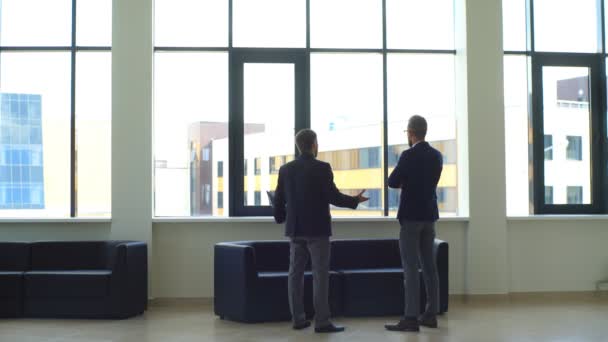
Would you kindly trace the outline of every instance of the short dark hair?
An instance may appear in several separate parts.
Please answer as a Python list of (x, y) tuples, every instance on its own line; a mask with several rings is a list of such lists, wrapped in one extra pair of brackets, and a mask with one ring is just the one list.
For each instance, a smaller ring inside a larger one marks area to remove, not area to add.
[(414, 135), (418, 138), (420, 139), (424, 139), (427, 133), (427, 123), (425, 118), (419, 115), (413, 115), (409, 120), (407, 129)]
[(296, 134), (295, 139), (296, 145), (300, 153), (312, 152), (313, 146), (316, 141), (317, 137), (316, 133), (310, 129), (302, 129)]

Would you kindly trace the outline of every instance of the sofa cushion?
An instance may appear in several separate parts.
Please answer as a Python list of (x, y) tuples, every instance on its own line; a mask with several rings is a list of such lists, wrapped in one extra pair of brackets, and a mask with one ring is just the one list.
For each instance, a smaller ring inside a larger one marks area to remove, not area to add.
[(36, 242), (31, 244), (31, 257), (30, 270), (50, 270), (54, 271), (61, 270), (92, 270), (105, 269), (107, 261), (106, 254), (106, 242), (102, 241), (73, 241), (63, 242), (56, 241), (52, 242)]
[(290, 246), (289, 241), (261, 241), (257, 242), (251, 242), (250, 244), (254, 249), (255, 264), (258, 272), (285, 272), (289, 269)]
[(386, 268), (401, 268), (401, 260), (399, 248), (399, 243), (397, 239), (374, 239), (370, 240), (333, 240), (331, 254), (331, 270), (361, 269)]
[[(402, 315), (404, 310), (404, 293), (403, 270), (400, 268), (385, 268), (383, 269), (367, 269), (345, 270), (341, 271), (343, 279), (344, 307), (344, 314), (347, 316), (370, 316), (393, 315)], [(421, 276), (421, 296), (424, 296), (422, 274)], [(421, 299), (422, 304), (426, 302), (422, 297)]]
[(17, 298), (21, 297), (23, 282), (23, 272), (14, 272), (0, 271), (0, 298)]
[(29, 258), (30, 250), (28, 243), (20, 242), (0, 242), (0, 271), (23, 271), (27, 270), (29, 262)]
[(25, 293), (27, 297), (100, 297), (109, 295), (110, 278), (112, 273), (110, 270), (76, 270), (72, 271), (30, 271), (25, 273)]
[[(256, 295), (255, 302), (255, 312), (251, 313), (257, 317), (253, 321), (269, 321), (288, 320), (292, 317), (289, 310), (288, 295), (288, 272), (262, 272), (258, 274), (255, 291)], [(336, 272), (330, 271), (329, 290), (329, 302), (332, 315), (340, 315), (342, 310), (341, 281), (340, 275)], [(313, 281), (312, 272), (308, 271), (304, 273), (304, 303), (306, 315), (310, 318), (314, 315), (313, 298)]]

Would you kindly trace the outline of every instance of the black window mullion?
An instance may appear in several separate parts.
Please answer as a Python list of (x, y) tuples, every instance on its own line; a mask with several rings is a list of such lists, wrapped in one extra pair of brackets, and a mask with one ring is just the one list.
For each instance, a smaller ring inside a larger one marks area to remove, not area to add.
[(77, 0), (72, 0), (72, 21), (71, 44), (70, 50), (71, 54), (71, 121), (70, 126), (71, 138), (70, 136), (71, 144), (71, 149), (70, 153), (71, 157), (70, 174), (71, 172), (70, 199), (70, 217), (76, 217), (78, 212), (77, 211), (77, 164), (76, 127), (76, 48), (76, 38), (77, 40), (76, 31)]
[(389, 216), (389, 199), (388, 176), (388, 151), (389, 147), (388, 132), (388, 98), (387, 87), (388, 89), (387, 80), (387, 31), (386, 0), (382, 0), (382, 17), (383, 45), (382, 51), (383, 61), (383, 123), (382, 130), (383, 144), (382, 148), (383, 156), (382, 160), (383, 160), (382, 170), (383, 176), (383, 201), (384, 205), (383, 212), (384, 216)]

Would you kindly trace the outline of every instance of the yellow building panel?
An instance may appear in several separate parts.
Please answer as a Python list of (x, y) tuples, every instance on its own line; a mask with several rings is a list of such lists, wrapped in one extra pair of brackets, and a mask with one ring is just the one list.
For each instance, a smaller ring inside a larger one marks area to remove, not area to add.
[[(438, 187), (456, 187), (457, 183), (457, 168), (455, 164), (444, 164), (440, 180), (439, 179)], [(389, 168), (389, 175), (393, 170), (393, 168)]]
[[(334, 170), (334, 181), (339, 189), (377, 189), (383, 187), (383, 176), (380, 168), (372, 169), (338, 170)], [(438, 186), (441, 187), (456, 187), (457, 183), (457, 168), (455, 164), (448, 164), (443, 167), (442, 174)], [(278, 174), (271, 174), (269, 177), (271, 190), (275, 190), (278, 180)], [(261, 186), (262, 180), (260, 175), (255, 176), (254, 183), (255, 187), (254, 191), (261, 191)], [(220, 178), (218, 181), (218, 191), (223, 191), (223, 183)], [(248, 191), (248, 185), (247, 176), (245, 176), (244, 183), (244, 191)], [(392, 172), (393, 168), (389, 168), (389, 174)]]
[(440, 180), (438, 184), (439, 187), (456, 187), (457, 185), (457, 168), (455, 164), (448, 164), (443, 166), (442, 174)]
[(383, 176), (380, 168), (375, 169), (367, 169), (345, 170), (340, 170), (334, 171), (334, 181), (337, 187), (342, 190), (349, 189), (367, 189), (382, 188), (383, 181), (382, 183)]
[(271, 191), (274, 191), (276, 188), (278, 181), (278, 174), (271, 174), (270, 177), (270, 187)]
[(223, 177), (218, 177), (217, 182), (217, 191), (219, 192), (223, 192), (224, 190), (224, 181)]

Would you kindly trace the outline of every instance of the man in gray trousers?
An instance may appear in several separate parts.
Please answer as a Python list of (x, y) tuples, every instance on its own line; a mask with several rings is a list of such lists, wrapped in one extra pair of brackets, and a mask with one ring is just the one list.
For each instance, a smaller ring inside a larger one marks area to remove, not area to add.
[(308, 128), (297, 133), (295, 139), (297, 148), (300, 153), (296, 159), (282, 166), (279, 171), (278, 181), (273, 201), (274, 217), (277, 223), (285, 223), (285, 234), (290, 240), (290, 263), (288, 279), (288, 289), (289, 303), (292, 316), (293, 329), (300, 330), (308, 327), (312, 324), (306, 320), (303, 301), (304, 273), (310, 255), (313, 274), (313, 291), (315, 315), (315, 332), (322, 333), (339, 332), (345, 329), (331, 324), (328, 298), (329, 280), (331, 221), (329, 204), (355, 209), (359, 203), (369, 200), (362, 195), (364, 191), (355, 196), (350, 196), (340, 193), (334, 182), (331, 166), (327, 163), (317, 160), (318, 146), (316, 133)]
[[(425, 140), (427, 129), (427, 122), (423, 117), (415, 115), (410, 118), (407, 129), (408, 144), (410, 148), (402, 153), (396, 166), (389, 177), (388, 182), (389, 188), (401, 188), (400, 203), (397, 217), (401, 225), (400, 238), (400, 249), (404, 274), (405, 296), (405, 309), (403, 318), (396, 324), (387, 324), (384, 328), (394, 331), (419, 331), (420, 325), (436, 329), (439, 296), (438, 285), (438, 274), (433, 250), (435, 235), (435, 223), (438, 219), (438, 211), (436, 190), (442, 171), (443, 159), (441, 153), (429, 145)], [(424, 312), (419, 316), (420, 312), (419, 265), (421, 266), (426, 288), (427, 298), (427, 304)]]

